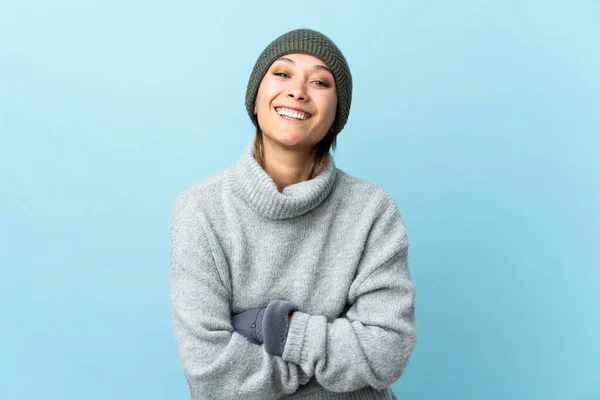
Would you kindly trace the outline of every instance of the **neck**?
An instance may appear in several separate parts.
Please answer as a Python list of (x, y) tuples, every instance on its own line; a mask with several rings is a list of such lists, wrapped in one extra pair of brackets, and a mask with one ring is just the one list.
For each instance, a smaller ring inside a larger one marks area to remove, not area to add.
[(334, 186), (337, 178), (337, 170), (332, 154), (327, 154), (325, 169), (311, 179), (289, 185), (279, 191), (277, 185), (257, 160), (254, 155), (256, 142), (253, 137), (248, 143), (228, 177), (228, 186), (233, 194), (240, 197), (245, 205), (257, 212), (260, 216), (276, 220), (291, 218), (302, 215), (315, 208), (325, 200)]
[(263, 140), (264, 146), (263, 154), (264, 160), (264, 170), (269, 175), (276, 185), (280, 193), (285, 187), (291, 185), (308, 180), (315, 159), (316, 149), (291, 150), (274, 145), (267, 140)]

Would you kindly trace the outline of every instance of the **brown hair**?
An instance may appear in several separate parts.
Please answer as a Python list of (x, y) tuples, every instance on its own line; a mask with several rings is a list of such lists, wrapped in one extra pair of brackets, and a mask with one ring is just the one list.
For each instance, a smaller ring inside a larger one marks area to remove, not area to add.
[[(337, 134), (330, 129), (325, 137), (318, 143), (316, 145), (317, 150), (315, 155), (315, 159), (308, 178), (309, 180), (317, 176), (327, 168), (327, 156), (330, 149), (336, 150), (336, 142)], [(253, 153), (254, 157), (262, 168), (264, 169), (264, 147), (261, 128), (257, 126)]]

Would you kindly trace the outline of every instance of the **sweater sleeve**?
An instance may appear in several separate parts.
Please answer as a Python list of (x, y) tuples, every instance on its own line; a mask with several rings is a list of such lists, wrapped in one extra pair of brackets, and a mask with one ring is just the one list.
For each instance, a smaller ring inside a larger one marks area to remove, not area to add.
[(388, 194), (382, 207), (383, 211), (373, 223), (368, 235), (355, 278), (349, 289), (347, 313), (329, 323), (325, 316), (296, 311), (292, 318), (282, 358), (299, 365), (308, 376), (315, 376), (320, 385), (331, 391), (340, 392), (354, 391), (367, 385), (380, 390), (394, 383), (404, 372), (416, 342), (415, 314), (414, 309), (415, 286), (411, 279), (407, 262), (408, 244), (405, 227), (393, 199)]
[(205, 221), (202, 212), (182, 194), (176, 200), (172, 210), (169, 226), (170, 241), (168, 278), (172, 320), (176, 345), (192, 399), (235, 399), (248, 398), (275, 399), (294, 392), (310, 379), (296, 365), (266, 352), (263, 346), (251, 343), (232, 328), (229, 294), (226, 283), (227, 269), (216, 263), (212, 253), (209, 239), (203, 226)]

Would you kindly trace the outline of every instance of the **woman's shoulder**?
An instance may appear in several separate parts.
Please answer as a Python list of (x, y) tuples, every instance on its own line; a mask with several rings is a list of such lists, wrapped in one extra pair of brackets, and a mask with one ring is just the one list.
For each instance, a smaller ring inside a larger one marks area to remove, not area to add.
[(342, 208), (347, 208), (357, 221), (365, 222), (370, 226), (378, 225), (380, 229), (386, 229), (395, 231), (401, 235), (401, 241), (407, 243), (406, 231), (406, 227), (398, 206), (392, 195), (386, 188), (379, 184), (347, 173), (338, 169), (339, 181), (338, 201)]
[(222, 192), (222, 188), (230, 168), (226, 168), (210, 175), (202, 179), (192, 183), (176, 196), (173, 206), (173, 208), (191, 207), (197, 209), (216, 204), (217, 203)]
[(337, 186), (337, 191), (338, 195), (353, 202), (364, 203), (365, 206), (376, 206), (385, 208), (392, 203), (396, 203), (389, 191), (381, 185), (375, 182), (351, 174), (341, 169), (337, 168), (339, 183)]

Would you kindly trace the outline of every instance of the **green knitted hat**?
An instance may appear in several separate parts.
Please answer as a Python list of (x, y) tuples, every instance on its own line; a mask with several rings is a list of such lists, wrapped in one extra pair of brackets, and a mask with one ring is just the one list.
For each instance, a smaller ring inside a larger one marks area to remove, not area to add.
[(255, 101), (260, 83), (273, 62), (285, 54), (296, 53), (301, 53), (310, 55), (320, 59), (327, 65), (332, 72), (336, 83), (337, 101), (338, 101), (335, 120), (332, 125), (333, 132), (337, 135), (343, 128), (346, 123), (350, 109), (352, 93), (352, 78), (347, 61), (337, 46), (328, 37), (321, 33), (310, 29), (297, 29), (281, 35), (268, 45), (259, 56), (252, 71), (248, 83), (245, 101), (247, 111), (254, 125), (258, 128), (258, 122), (254, 112)]

